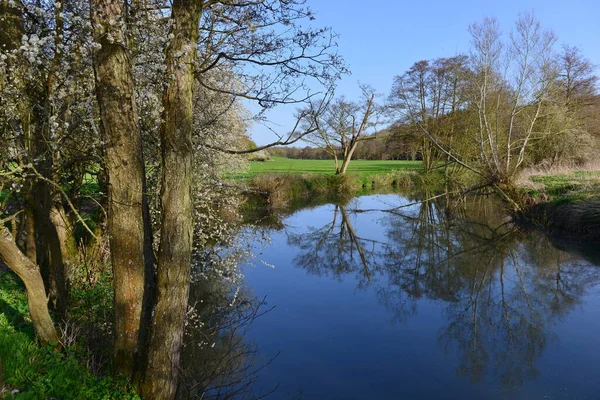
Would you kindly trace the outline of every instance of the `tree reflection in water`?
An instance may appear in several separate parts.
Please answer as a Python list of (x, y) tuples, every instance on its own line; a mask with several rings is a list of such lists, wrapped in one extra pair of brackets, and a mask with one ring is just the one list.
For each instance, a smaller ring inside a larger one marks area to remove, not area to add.
[(253, 343), (247, 343), (245, 337), (254, 320), (270, 310), (263, 300), (253, 297), (245, 287), (238, 266), (246, 254), (238, 249), (228, 253), (219, 248), (215, 250), (196, 255), (197, 266), (190, 290), (190, 297), (182, 364), (182, 377), (177, 397), (183, 399), (202, 399), (219, 400), (240, 399), (255, 400), (260, 399), (275, 391), (276, 387), (258, 389), (252, 386), (260, 371), (274, 360), (262, 358)]
[(332, 221), (324, 226), (310, 229), (308, 233), (296, 234), (292, 231), (287, 231), (289, 244), (304, 251), (294, 259), (294, 264), (318, 276), (331, 276), (338, 279), (347, 274), (356, 274), (360, 286), (367, 285), (371, 278), (370, 268), (377, 263), (379, 256), (378, 246), (384, 244), (373, 239), (368, 239), (357, 235), (345, 205), (334, 205)]
[(577, 262), (577, 258), (556, 248), (543, 236), (534, 232), (524, 232), (514, 225), (500, 207), (488, 198), (469, 198), (459, 206), (450, 206), (444, 198), (423, 202), (412, 207), (376, 211), (370, 210), (386, 230), (384, 240), (380, 239), (381, 232), (362, 231), (360, 226), (354, 226), (355, 217), (365, 212), (350, 205), (334, 205), (330, 223), (301, 232), (287, 230), (288, 244), (301, 250), (294, 260), (295, 265), (315, 275), (341, 279), (346, 275), (356, 276), (360, 288), (376, 290), (381, 303), (391, 311), (396, 321), (402, 321), (418, 312), (417, 301), (424, 298), (443, 302), (445, 325), (439, 332), (439, 340), (447, 351), (457, 351), (460, 359), (456, 372), (476, 383), (488, 375), (497, 376), (504, 385), (517, 386), (537, 375), (535, 365), (549, 341), (557, 339), (553, 330), (556, 323), (578, 303), (587, 290), (599, 282), (598, 268)]

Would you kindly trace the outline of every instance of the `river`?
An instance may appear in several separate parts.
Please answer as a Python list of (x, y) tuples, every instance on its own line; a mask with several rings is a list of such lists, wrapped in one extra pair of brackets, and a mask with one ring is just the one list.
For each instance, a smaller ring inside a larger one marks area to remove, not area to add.
[(268, 399), (600, 399), (600, 274), (595, 251), (572, 242), (552, 241), (539, 232), (516, 227), (495, 201), (479, 197), (450, 207), (441, 199), (419, 203), (409, 197), (394, 194), (358, 197), (342, 205), (329, 204), (298, 211), (254, 232), (270, 236), (270, 244), (256, 243), (257, 259), (243, 266), (247, 291), (257, 299), (265, 298), (265, 313), (254, 320), (243, 341), (252, 343), (259, 369), (252, 383), (254, 393), (274, 392)]

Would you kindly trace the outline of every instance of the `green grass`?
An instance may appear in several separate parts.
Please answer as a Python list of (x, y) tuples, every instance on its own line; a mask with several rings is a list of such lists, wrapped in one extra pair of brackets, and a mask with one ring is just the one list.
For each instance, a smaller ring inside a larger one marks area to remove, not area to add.
[[(331, 175), (335, 174), (335, 165), (333, 160), (315, 160), (289, 159), (281, 157), (273, 157), (273, 161), (259, 162), (251, 162), (249, 171), (246, 175), (253, 175), (265, 173), (315, 174), (327, 174)], [(369, 175), (392, 172), (401, 170), (408, 171), (415, 171), (420, 170), (422, 165), (421, 161), (387, 161), (351, 160), (347, 173), (354, 174)]]
[(97, 377), (90, 373), (82, 363), (81, 350), (74, 347), (67, 348), (60, 352), (50, 347), (41, 347), (35, 339), (27, 309), (27, 298), (23, 287), (19, 280), (10, 272), (0, 271), (0, 357), (2, 361), (3, 375), (0, 379), (0, 398), (23, 400), (28, 399), (132, 399), (140, 399), (137, 395), (126, 390), (124, 384), (107, 377)]
[(534, 175), (530, 177), (531, 181), (542, 186), (542, 192), (552, 200), (561, 200), (565, 201), (574, 200), (583, 200), (591, 198), (598, 195), (600, 187), (600, 172), (594, 171), (576, 171), (567, 173), (543, 175)]

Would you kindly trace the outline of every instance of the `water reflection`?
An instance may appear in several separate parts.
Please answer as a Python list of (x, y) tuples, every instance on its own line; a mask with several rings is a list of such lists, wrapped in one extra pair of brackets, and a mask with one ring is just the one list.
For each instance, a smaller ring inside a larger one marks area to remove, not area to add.
[(356, 274), (361, 286), (369, 282), (371, 275), (369, 269), (376, 264), (380, 255), (376, 247), (379, 243), (375, 240), (358, 236), (349, 217), (349, 213), (344, 205), (334, 205), (332, 216), (332, 221), (320, 227), (311, 227), (308, 232), (297, 234), (292, 231), (288, 231), (288, 243), (303, 251), (294, 260), (295, 265), (304, 269), (308, 272), (320, 276), (331, 276), (338, 279), (345, 274)]
[[(329, 217), (316, 224), (317, 219), (311, 221), (308, 226), (286, 228), (287, 244), (298, 252), (292, 263), (312, 275), (338, 279), (354, 278), (358, 289), (376, 291), (379, 301), (391, 314), (395, 323), (402, 323), (419, 313), (419, 301), (426, 299), (443, 303), (443, 325), (438, 332), (438, 339), (446, 351), (458, 353), (457, 373), (475, 384), (491, 377), (507, 387), (518, 387), (528, 380), (535, 380), (539, 373), (536, 365), (549, 343), (558, 340), (554, 326), (577, 305), (588, 290), (598, 284), (599, 274), (596, 267), (556, 248), (543, 235), (518, 229), (495, 202), (481, 197), (470, 199), (459, 206), (441, 198), (406, 207), (382, 207), (385, 211), (364, 210), (359, 201), (329, 207)], [(363, 222), (369, 219), (377, 221), (377, 228)]]
[(177, 398), (184, 399), (227, 400), (236, 399), (261, 399), (275, 390), (276, 386), (260, 389), (252, 385), (263, 368), (271, 363), (272, 359), (262, 357), (254, 344), (246, 339), (246, 335), (255, 320), (270, 310), (262, 299), (257, 298), (250, 293), (241, 280), (242, 276), (237, 266), (244, 257), (244, 252), (237, 248), (231, 248), (229, 252), (216, 248), (196, 255), (196, 268), (190, 290), (189, 305), (181, 372), (182, 376)]

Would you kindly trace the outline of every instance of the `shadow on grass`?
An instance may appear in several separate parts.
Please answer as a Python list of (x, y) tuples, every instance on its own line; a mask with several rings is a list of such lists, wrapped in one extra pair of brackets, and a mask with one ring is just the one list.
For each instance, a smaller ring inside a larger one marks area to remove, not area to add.
[(31, 338), (35, 338), (33, 326), (30, 321), (26, 318), (27, 314), (27, 301), (24, 286), (12, 272), (1, 265), (0, 270), (0, 315), (4, 315), (8, 323), (17, 331), (24, 333)]
[(25, 319), (24, 314), (13, 307), (3, 299), (0, 298), (0, 313), (5, 315), (9, 324), (13, 326), (16, 330), (25, 334), (32, 339), (35, 337), (33, 327), (31, 323)]

